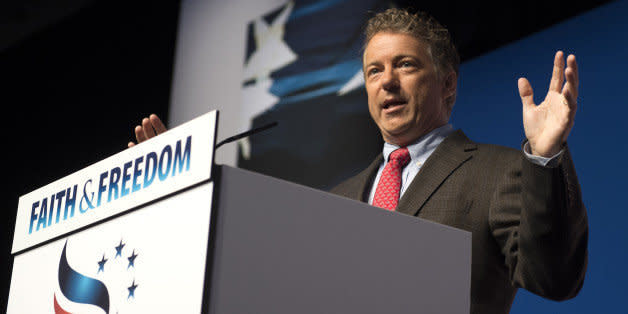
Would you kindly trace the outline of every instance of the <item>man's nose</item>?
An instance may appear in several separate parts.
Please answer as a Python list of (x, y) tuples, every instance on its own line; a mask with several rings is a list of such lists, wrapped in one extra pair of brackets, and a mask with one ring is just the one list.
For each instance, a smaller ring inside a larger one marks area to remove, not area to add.
[(382, 81), (382, 88), (388, 91), (394, 91), (398, 89), (399, 87), (399, 79), (396, 72), (392, 69), (388, 69), (383, 72)]

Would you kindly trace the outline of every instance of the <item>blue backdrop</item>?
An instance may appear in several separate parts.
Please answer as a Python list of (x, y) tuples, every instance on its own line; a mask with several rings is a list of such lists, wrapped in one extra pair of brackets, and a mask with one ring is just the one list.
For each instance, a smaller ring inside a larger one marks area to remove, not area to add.
[(628, 313), (624, 300), (628, 295), (627, 283), (628, 242), (624, 225), (628, 222), (628, 212), (623, 199), (628, 169), (624, 160), (628, 146), (624, 143), (628, 105), (625, 99), (628, 47), (628, 23), (624, 20), (628, 13), (628, 1), (620, 1), (591, 11), (463, 64), (459, 84), (459, 92), (452, 119), (454, 127), (463, 129), (471, 139), (518, 148), (524, 136), (521, 113), (521, 102), (518, 94), (517, 79), (523, 75), (529, 79), (534, 89), (537, 104), (545, 97), (550, 79), (554, 52), (559, 50), (575, 54), (579, 65), (580, 89), (576, 122), (568, 141), (577, 170), (590, 223), (589, 246), (589, 265), (583, 289), (575, 299), (560, 303), (546, 300), (520, 289), (511, 313)]

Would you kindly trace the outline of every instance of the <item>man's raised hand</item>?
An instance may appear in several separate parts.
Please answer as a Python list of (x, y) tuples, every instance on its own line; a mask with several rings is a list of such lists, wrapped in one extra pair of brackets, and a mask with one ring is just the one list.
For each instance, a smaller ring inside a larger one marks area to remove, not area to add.
[(551, 157), (558, 153), (566, 141), (574, 122), (577, 105), (578, 89), (578, 71), (575, 55), (568, 55), (566, 68), (563, 52), (559, 50), (555, 55), (553, 71), (547, 96), (538, 106), (534, 104), (532, 87), (526, 78), (520, 78), (517, 83), (523, 106), (523, 121), (526, 137), (529, 142), (532, 154), (545, 157)]
[[(151, 114), (148, 118), (144, 118), (141, 123), (141, 125), (136, 126), (134, 130), (135, 136), (138, 144), (149, 139), (167, 131), (166, 127), (157, 115)], [(132, 147), (137, 144), (132, 141), (128, 143), (128, 147)]]

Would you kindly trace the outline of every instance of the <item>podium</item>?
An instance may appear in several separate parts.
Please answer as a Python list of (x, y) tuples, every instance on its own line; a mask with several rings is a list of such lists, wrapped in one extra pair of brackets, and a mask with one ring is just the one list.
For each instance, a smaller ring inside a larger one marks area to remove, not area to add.
[(20, 197), (13, 247), (14, 261), (7, 313), (360, 313), (469, 313), (470, 303), (471, 233), (414, 217), (373, 207), (366, 204), (270, 177), (231, 167), (213, 165), (217, 112), (211, 112), (168, 132)]

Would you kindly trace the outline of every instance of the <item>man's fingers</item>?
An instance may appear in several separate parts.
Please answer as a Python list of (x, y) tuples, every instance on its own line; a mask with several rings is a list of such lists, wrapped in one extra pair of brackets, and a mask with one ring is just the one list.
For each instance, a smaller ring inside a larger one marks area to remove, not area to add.
[(565, 98), (569, 101), (570, 104), (576, 104), (577, 102), (578, 92), (577, 79), (575, 78), (576, 74), (568, 68), (566, 71), (566, 75), (567, 81), (561, 92)]
[(138, 144), (146, 140), (147, 139), (144, 132), (142, 126), (137, 125), (134, 130)]
[(166, 132), (167, 130), (166, 126), (164, 124), (157, 115), (153, 114), (151, 114), (149, 118), (152, 125), (157, 134), (160, 134)]
[[(142, 119), (141, 125), (136, 126), (134, 129), (135, 136), (137, 140), (137, 144), (141, 143), (149, 139), (167, 131), (167, 128), (157, 115), (152, 114), (147, 118)], [(137, 145), (132, 141), (126, 144), (129, 148)]]
[(565, 99), (567, 103), (566, 104), (572, 109), (576, 109), (577, 105), (577, 95), (575, 95), (569, 83), (567, 83), (563, 89), (562, 94), (562, 95)]
[(571, 108), (575, 109), (577, 105), (578, 89), (579, 82), (578, 79), (578, 74), (577, 63), (574, 55), (569, 55), (567, 58), (567, 68), (565, 69), (565, 73), (566, 83), (562, 89), (561, 93)]
[(552, 78), (551, 78), (549, 90), (561, 93), (560, 92), (564, 81), (564, 69), (565, 65), (564, 61), (563, 52), (558, 50), (555, 55), (554, 64), (552, 74)]
[(533, 90), (529, 82), (526, 78), (520, 78), (518, 81), (518, 86), (519, 92), (522, 102), (525, 108), (526, 107), (535, 106), (533, 98)]
[(145, 135), (147, 139), (149, 139), (155, 136), (155, 132), (152, 125), (151, 124), (150, 120), (148, 118), (144, 118), (142, 121), (142, 127)]
[(566, 86), (570, 86), (568, 89), (572, 96), (574, 101), (577, 101), (578, 94), (579, 82), (577, 63), (574, 55), (570, 55), (567, 59), (567, 67), (565, 71), (566, 82), (567, 80)]
[[(572, 71), (574, 75), (572, 76), (575, 80), (575, 87), (578, 88), (579, 84), (579, 78), (578, 67), (575, 55), (572, 54), (567, 57), (567, 70)], [(569, 77), (566, 78), (569, 80)]]

